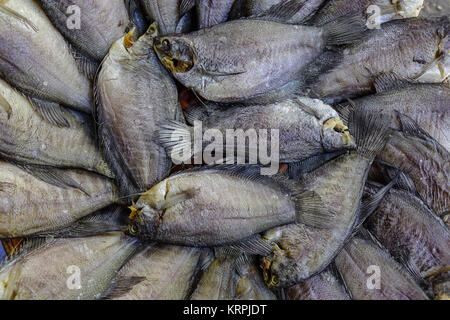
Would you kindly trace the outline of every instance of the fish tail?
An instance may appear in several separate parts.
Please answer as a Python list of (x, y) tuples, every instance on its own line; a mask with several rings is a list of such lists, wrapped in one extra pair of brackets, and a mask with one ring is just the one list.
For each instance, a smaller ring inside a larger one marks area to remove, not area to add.
[(364, 32), (366, 28), (361, 17), (355, 16), (344, 16), (336, 19), (322, 26), (324, 32), (325, 42), (326, 46), (332, 46), (348, 44), (354, 43), (360, 41), (364, 36)]
[(390, 131), (389, 128), (389, 121), (386, 121), (382, 115), (373, 113), (369, 111), (361, 109), (352, 102), (351, 101), (352, 109), (348, 115), (348, 125), (350, 133), (354, 138), (357, 146), (356, 151), (362, 156), (369, 159), (374, 159), (378, 153), (383, 150), (388, 140)]
[(173, 120), (171, 120), (161, 125), (160, 125), (157, 131), (157, 138), (160, 144), (165, 148), (167, 153), (172, 160), (177, 160), (181, 162), (185, 162), (189, 160), (193, 155), (194, 149), (194, 128), (183, 123)]

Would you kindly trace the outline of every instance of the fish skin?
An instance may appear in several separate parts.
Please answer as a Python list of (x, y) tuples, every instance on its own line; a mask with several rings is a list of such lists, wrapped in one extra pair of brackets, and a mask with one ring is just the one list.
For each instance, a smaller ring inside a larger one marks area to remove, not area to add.
[(235, 261), (235, 257), (230, 256), (228, 257), (219, 257), (215, 258), (204, 272), (190, 299), (193, 300), (275, 300), (277, 296), (268, 289), (263, 280), (259, 269), (252, 259), (239, 266), (239, 272), (236, 268)]
[[(366, 221), (365, 226), (382, 245), (392, 254), (400, 248), (406, 248), (409, 262), (420, 274), (424, 279), (434, 275), (445, 269), (450, 267), (450, 232), (448, 228), (440, 218), (433, 212), (418, 198), (408, 191), (396, 189), (391, 189), (382, 201), (377, 209)], [(366, 185), (365, 190), (365, 194), (374, 194), (381, 186), (377, 184), (371, 183)]]
[(199, 29), (207, 28), (220, 23), (227, 21), (230, 11), (235, 0), (224, 0), (220, 1), (206, 0), (195, 0), (196, 6), (197, 15), (199, 22)]
[(303, 85), (304, 89), (308, 88), (315, 97), (337, 101), (367, 94), (374, 93), (374, 84), (377, 76), (384, 74), (393, 73), (402, 78), (416, 80), (417, 82), (436, 83), (443, 82), (448, 72), (448, 57), (442, 66), (445, 70), (443, 78), (437, 65), (426, 72), (427, 78), (417, 77), (423, 72), (426, 65), (435, 61), (436, 55), (442, 52), (446, 55), (444, 47), (448, 47), (448, 40), (443, 41), (450, 27), (449, 21), (447, 17), (426, 19), (422, 18), (412, 18), (396, 20), (382, 24), (380, 29), (369, 30), (366, 34), (365, 39), (359, 43), (347, 47), (341, 52), (331, 53), (326, 51), (303, 71), (307, 76)]
[(408, 84), (406, 86), (355, 99), (354, 102), (362, 108), (371, 112), (385, 115), (388, 120), (390, 117), (391, 128), (398, 130), (402, 130), (402, 126), (399, 118), (397, 112), (405, 115), (417, 122), (417, 124), (446, 149), (450, 151), (450, 86), (447, 84)]
[(91, 113), (93, 104), (91, 82), (81, 73), (70, 49), (65, 40), (48, 19), (45, 14), (33, 0), (9, 0), (4, 6), (18, 13), (24, 17), (36, 27), (37, 32), (29, 25), (0, 11), (0, 23), (3, 27), (0, 37), (1, 46), (0, 51), (0, 76), (15, 87), (35, 97), (55, 102), (86, 113)]
[[(348, 128), (343, 123), (339, 116), (331, 107), (316, 99), (299, 97), (270, 104), (245, 106), (237, 105), (220, 107), (212, 103), (206, 105), (202, 104), (192, 107), (185, 113), (191, 125), (195, 120), (201, 121), (203, 131), (214, 129), (218, 130), (222, 133), (224, 146), (226, 145), (226, 132), (230, 129), (241, 129), (245, 132), (250, 129), (260, 130), (265, 129), (269, 131), (275, 129), (279, 130), (279, 154), (281, 162), (290, 162), (303, 160), (312, 156), (328, 152), (351, 149), (355, 147), (354, 141), (348, 132)], [(198, 141), (205, 149), (211, 142), (209, 141)]]
[[(154, 46), (160, 60), (184, 86), (193, 90), (204, 99), (217, 102), (239, 102), (251, 99), (259, 98), (299, 78), (303, 68), (323, 51), (325, 47), (331, 40), (329, 36), (336, 27), (334, 23), (327, 27), (314, 27), (299, 25), (284, 24), (272, 21), (257, 19), (241, 19), (216, 25), (209, 28), (186, 34), (157, 37)], [(361, 37), (360, 33), (354, 32), (359, 28), (350, 20), (340, 21), (340, 26), (351, 34), (347, 39), (354, 37)]]
[(320, 25), (332, 21), (341, 16), (353, 15), (361, 15), (361, 17), (366, 22), (375, 12), (367, 12), (370, 5), (378, 6), (380, 11), (379, 22), (382, 23), (395, 19), (402, 19), (406, 18), (417, 17), (422, 9), (424, 0), (401, 0), (397, 3), (393, 3), (389, 0), (332, 0), (325, 3), (325, 4), (312, 18), (309, 22), (315, 25)]
[(394, 131), (384, 150), (377, 155), (377, 158), (390, 164), (400, 169), (409, 175), (413, 181), (420, 196), (429, 207), (440, 216), (449, 211), (450, 201), (450, 171), (449, 167), (450, 163), (450, 153), (432, 138), (424, 136), (416, 136), (410, 135), (401, 131)]
[(329, 269), (327, 269), (317, 275), (295, 285), (285, 289), (286, 296), (288, 300), (349, 300), (351, 299), (344, 286), (343, 285), (342, 280), (338, 279)]
[(355, 139), (358, 148), (328, 162), (313, 171), (303, 174), (295, 183), (299, 185), (305, 190), (313, 191), (320, 199), (320, 204), (315, 205), (323, 210), (333, 214), (325, 228), (319, 228), (301, 223), (295, 223), (279, 227), (266, 231), (263, 237), (268, 241), (272, 242), (275, 248), (272, 254), (262, 258), (262, 264), (266, 283), (271, 287), (289, 287), (323, 271), (332, 261), (340, 251), (352, 233), (360, 213), (363, 190), (370, 168), (377, 152), (384, 147), (388, 136), (387, 125), (383, 118), (360, 109), (356, 109), (349, 124), (350, 132)]
[(282, 187), (272, 181), (253, 179), (239, 173), (235, 173), (234, 169), (211, 168), (207, 167), (175, 174), (157, 184), (141, 196), (133, 207), (131, 216), (133, 235), (144, 239), (180, 245), (199, 247), (207, 247), (227, 245), (245, 240), (251, 236), (273, 227), (293, 222), (296, 218), (296, 210), (289, 193)]
[[(4, 265), (0, 268), (0, 280), (3, 284), (0, 290), (0, 296), (2, 300), (89, 300), (101, 298), (109, 287), (117, 272), (128, 259), (135, 253), (139, 246), (137, 241), (120, 233), (112, 233), (93, 237), (69, 239), (61, 238), (52, 240)], [(79, 268), (81, 289), (70, 289), (68, 284), (74, 272), (74, 266)], [(54, 262), (49, 264), (49, 260)]]
[(152, 21), (157, 21), (159, 30), (162, 35), (171, 34), (176, 32), (177, 26), (181, 18), (180, 13), (180, 0), (141, 0), (142, 5), (145, 11)]
[(112, 174), (105, 161), (101, 152), (95, 144), (87, 123), (83, 123), (79, 117), (67, 110), (63, 110), (63, 114), (68, 121), (70, 127), (61, 127), (44, 120), (36, 111), (28, 99), (10, 86), (0, 78), (0, 95), (11, 108), (10, 112), (0, 109), (0, 129), (2, 136), (0, 143), (0, 153), (4, 158), (25, 163), (58, 167), (82, 168), (112, 177)]
[[(314, 14), (325, 1), (326, 0), (297, 0), (298, 3), (302, 3), (304, 5), (297, 12), (290, 17), (285, 19), (280, 19), (287, 23), (302, 23), (312, 16), (314, 16)], [(288, 2), (290, 0), (247, 0), (243, 6), (244, 16), (255, 16), (262, 15), (269, 10), (272, 6), (277, 5)]]
[(152, 244), (136, 255), (121, 268), (118, 278), (141, 277), (145, 279), (137, 284), (129, 291), (112, 299), (116, 300), (182, 300), (187, 299), (191, 291), (191, 287), (200, 268), (199, 264), (202, 250), (197, 248), (175, 246), (160, 244)]
[[(409, 273), (386, 252), (371, 241), (354, 236), (346, 245), (336, 258), (335, 262), (338, 269), (343, 278), (346, 285), (354, 300), (428, 300), (427, 296), (414, 280)], [(381, 285), (381, 289), (368, 289), (366, 285), (369, 276), (374, 273), (367, 273), (368, 267), (373, 265), (380, 267)]]
[[(77, 0), (37, 0), (39, 4), (56, 27), (70, 43), (84, 54), (97, 61), (101, 61), (107, 53), (112, 43), (121, 37), (126, 33), (126, 29), (130, 27), (130, 20), (123, 0), (97, 0), (93, 1)], [(69, 18), (73, 15), (73, 12), (67, 10), (69, 6), (76, 6), (80, 9), (81, 29), (69, 29), (67, 22)]]
[(19, 237), (54, 231), (68, 226), (77, 220), (87, 215), (105, 207), (117, 201), (117, 188), (110, 179), (90, 172), (78, 170), (60, 170), (83, 187), (84, 192), (78, 189), (58, 187), (40, 180), (24, 170), (9, 163), (1, 161), (0, 166), (0, 214), (0, 237), (5, 238)]
[(128, 49), (124, 46), (125, 37), (116, 41), (111, 48), (99, 70), (96, 83), (97, 109), (97, 120), (100, 125), (98, 133), (99, 138), (102, 143), (105, 156), (114, 174), (122, 194), (128, 195), (138, 192), (145, 191), (168, 174), (172, 164), (163, 147), (154, 140), (154, 131), (159, 123), (169, 120), (182, 120), (182, 111), (179, 103), (176, 85), (165, 69), (159, 62), (152, 49), (152, 36), (147, 33), (142, 36)]

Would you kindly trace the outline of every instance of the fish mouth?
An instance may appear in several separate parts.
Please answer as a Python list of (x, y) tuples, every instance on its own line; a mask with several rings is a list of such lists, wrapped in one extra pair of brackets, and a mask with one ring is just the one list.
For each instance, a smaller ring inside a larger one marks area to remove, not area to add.
[(127, 49), (131, 48), (137, 39), (136, 28), (137, 27), (133, 27), (124, 37), (123, 42), (124, 47)]
[(335, 118), (331, 118), (326, 120), (323, 124), (326, 127), (340, 134), (342, 139), (343, 144), (346, 146), (352, 147), (356, 147), (356, 145), (354, 139), (351, 135), (349, 131), (349, 128), (345, 125), (341, 119)]
[(136, 207), (136, 203), (133, 201), (132, 200), (132, 205), (127, 208), (131, 210), (129, 217), (130, 222), (131, 221), (135, 221), (137, 216), (141, 214), (143, 209), (142, 207), (140, 208)]
[(163, 65), (169, 70), (174, 73), (185, 73), (191, 70), (194, 65), (194, 63), (190, 61), (183, 60), (176, 57), (174, 55), (171, 51), (170, 43), (168, 39), (156, 37), (153, 43), (153, 47)]
[(272, 274), (271, 269), (273, 262), (265, 257), (262, 260), (262, 264), (261, 266), (263, 270), (263, 278), (268, 288), (276, 287), (279, 283), (278, 279), (276, 275)]

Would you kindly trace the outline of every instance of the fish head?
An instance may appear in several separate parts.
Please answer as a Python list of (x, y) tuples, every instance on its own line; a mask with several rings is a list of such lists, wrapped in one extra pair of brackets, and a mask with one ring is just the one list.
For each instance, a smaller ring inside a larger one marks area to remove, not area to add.
[(348, 128), (341, 119), (337, 118), (330, 118), (323, 122), (322, 127), (322, 143), (326, 152), (331, 152), (346, 149), (352, 149), (356, 148), (355, 140), (351, 135)]
[(192, 44), (186, 39), (181, 36), (163, 36), (161, 37), (156, 37), (154, 41), (154, 48), (160, 60), (167, 69), (174, 73), (185, 73), (190, 71), (194, 67), (195, 61), (195, 53)]

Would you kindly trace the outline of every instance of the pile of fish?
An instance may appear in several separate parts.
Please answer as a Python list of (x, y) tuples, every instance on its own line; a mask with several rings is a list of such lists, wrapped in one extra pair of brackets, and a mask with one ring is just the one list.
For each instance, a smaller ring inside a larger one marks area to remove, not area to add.
[[(7, 252), (0, 267), (1, 299), (346, 299), (450, 299), (450, 84), (449, 11), (438, 17), (419, 17), (424, 0), (0, 0), (0, 237)], [(226, 139), (228, 131), (278, 132), (256, 147), (249, 140)]]

